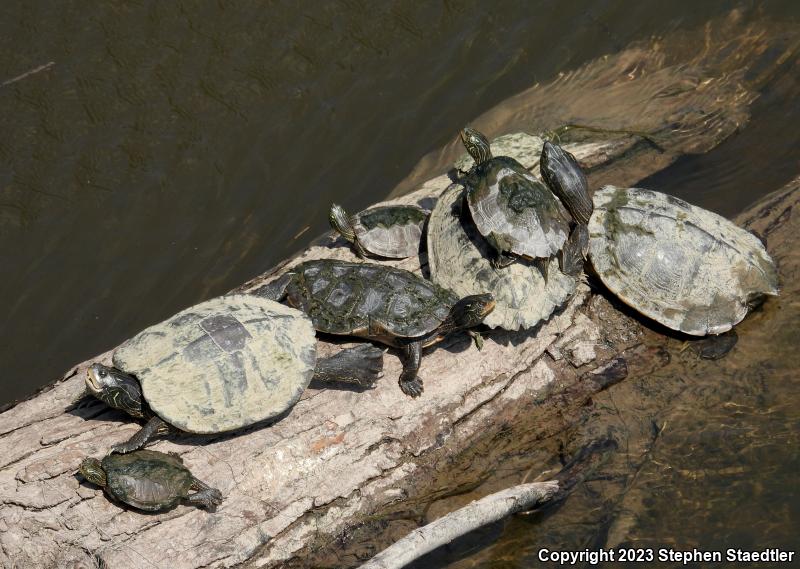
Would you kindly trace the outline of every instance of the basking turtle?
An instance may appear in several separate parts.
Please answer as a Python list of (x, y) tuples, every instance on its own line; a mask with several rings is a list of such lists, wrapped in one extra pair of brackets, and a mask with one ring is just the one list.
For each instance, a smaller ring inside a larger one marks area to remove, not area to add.
[(574, 156), (560, 146), (547, 140), (543, 145), (541, 156), (539, 163), (542, 178), (550, 189), (566, 208), (575, 222), (579, 224), (588, 225), (593, 209), (593, 205), (589, 193), (587, 179)]
[(82, 461), (79, 470), (86, 480), (103, 488), (106, 493), (115, 500), (145, 511), (157, 511), (170, 509), (183, 501), (189, 504), (205, 508), (212, 508), (222, 503), (222, 496), (219, 490), (211, 487), (194, 477), (177, 454), (169, 454), (148, 450), (140, 450), (126, 454), (109, 454), (101, 460), (94, 458), (87, 458)]
[(148, 422), (125, 443), (112, 447), (112, 452), (126, 453), (141, 448), (155, 434), (173, 429), (194, 433), (218, 433), (231, 431), (279, 416), (294, 405), (313, 378), (324, 381), (343, 381), (368, 387), (379, 377), (382, 367), (382, 350), (371, 346), (359, 346), (317, 361), (315, 332), (311, 320), (302, 312), (269, 300), (249, 295), (229, 295), (203, 302), (139, 333), (116, 350), (112, 359), (115, 368), (95, 363), (88, 368), (85, 382), (88, 392), (109, 405)]
[(509, 264), (508, 253), (537, 261), (545, 274), (548, 260), (561, 250), (569, 233), (569, 215), (554, 194), (515, 159), (504, 156), (493, 157), (488, 140), (482, 133), (470, 128), (464, 128), (460, 134), (462, 142), (475, 162), (475, 166), (464, 176), (463, 181), (466, 188), (466, 197), (473, 220), (478, 230), (496, 251), (495, 263), (500, 266)]
[(405, 258), (418, 254), (424, 226), (429, 213), (420, 207), (409, 205), (401, 205), (381, 206), (368, 209), (353, 216), (348, 215), (341, 206), (333, 203), (329, 215), (329, 220), (332, 228), (344, 237), (348, 242), (352, 243), (357, 254), (363, 258), (368, 254), (389, 258)]
[(538, 269), (525, 261), (518, 262), (501, 269), (496, 268), (492, 260), (492, 251), (473, 224), (463, 198), (463, 189), (457, 184), (452, 184), (441, 195), (432, 211), (428, 224), (427, 243), (430, 278), (436, 283), (460, 295), (491, 293), (496, 301), (496, 307), (482, 322), (493, 328), (499, 327), (509, 330), (528, 329), (547, 319), (575, 293), (577, 280), (560, 272), (555, 258), (549, 261), (548, 277), (546, 281)]
[[(493, 154), (512, 157), (526, 168), (531, 169), (539, 163), (544, 141), (542, 137), (524, 132), (517, 132), (502, 135), (492, 139), (490, 144)], [(466, 173), (475, 165), (475, 161), (469, 153), (465, 153), (455, 161), (454, 167), (462, 173)]]
[(720, 334), (730, 329), (744, 318), (750, 306), (765, 295), (778, 295), (778, 279), (775, 265), (758, 238), (724, 218), (674, 197), (645, 189), (606, 186), (594, 194), (594, 211), (589, 222), (589, 258), (596, 273), (609, 290), (634, 309), (668, 327), (692, 335)]
[(548, 141), (544, 143), (539, 164), (542, 178), (568, 211), (573, 221), (569, 238), (559, 254), (562, 272), (574, 276), (580, 275), (583, 269), (583, 263), (587, 256), (589, 239), (588, 225), (593, 209), (593, 205), (589, 192), (587, 180), (575, 157), (558, 145)]
[(398, 383), (405, 394), (416, 397), (423, 392), (422, 379), (417, 376), (423, 348), (435, 343), (448, 333), (478, 325), (493, 310), (495, 303), (491, 294), (470, 295), (460, 299), (453, 293), (406, 270), (369, 263), (353, 263), (328, 259), (308, 261), (294, 267), (287, 274), (253, 292), (274, 299), (285, 299), (287, 303), (307, 313), (314, 323), (316, 330), (325, 333), (362, 337), (399, 348), (403, 369)]

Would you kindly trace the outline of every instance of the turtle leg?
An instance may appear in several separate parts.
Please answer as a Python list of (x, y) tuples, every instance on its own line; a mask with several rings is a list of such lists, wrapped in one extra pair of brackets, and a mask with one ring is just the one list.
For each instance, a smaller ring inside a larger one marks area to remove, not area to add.
[(355, 347), (345, 349), (333, 356), (318, 360), (313, 379), (317, 381), (328, 382), (338, 382), (351, 384), (364, 388), (372, 387), (379, 378), (383, 376), (383, 350), (369, 344), (361, 344)]
[(407, 395), (414, 397), (420, 396), (424, 390), (422, 380), (417, 374), (420, 366), (422, 351), (422, 341), (417, 341), (406, 344), (400, 348), (400, 358), (403, 366), (403, 370), (399, 379), (399, 384), (402, 391)]
[(485, 342), (483, 337), (480, 332), (473, 330), (468, 330), (468, 334), (472, 337), (476, 347), (480, 352), (483, 347)]
[(533, 265), (538, 269), (544, 280), (547, 284), (548, 272), (550, 258), (535, 258), (533, 261)]
[(125, 454), (139, 449), (146, 445), (151, 438), (160, 432), (169, 427), (163, 420), (154, 415), (138, 432), (125, 442), (111, 447), (111, 453)]
[(284, 297), (286, 293), (286, 288), (294, 277), (294, 273), (289, 272), (274, 280), (252, 291), (251, 294), (274, 301), (281, 301)]
[(510, 265), (517, 261), (514, 256), (508, 255), (500, 251), (496, 251), (495, 255), (490, 259), (493, 268), (497, 269), (501, 269)]
[(223, 499), (221, 492), (217, 489), (213, 488), (196, 478), (194, 478), (190, 489), (197, 492), (187, 496), (186, 501), (190, 504), (207, 509), (211, 509), (222, 503)]

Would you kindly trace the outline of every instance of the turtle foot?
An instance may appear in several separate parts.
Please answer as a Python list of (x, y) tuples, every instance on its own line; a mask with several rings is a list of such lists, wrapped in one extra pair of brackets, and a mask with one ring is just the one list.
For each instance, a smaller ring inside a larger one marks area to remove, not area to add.
[(223, 497), (220, 491), (214, 488), (209, 487), (189, 497), (189, 501), (196, 506), (208, 509), (213, 509), (222, 503)]
[(472, 330), (468, 332), (472, 338), (477, 349), (480, 351), (482, 350), (485, 343), (483, 336), (477, 331)]
[(401, 390), (407, 395), (413, 398), (419, 397), (424, 391), (422, 379), (416, 376), (413, 380), (405, 381), (401, 380), (399, 383)]
[(109, 454), (126, 454), (140, 449), (143, 445), (130, 444), (130, 442), (113, 445), (110, 449)]

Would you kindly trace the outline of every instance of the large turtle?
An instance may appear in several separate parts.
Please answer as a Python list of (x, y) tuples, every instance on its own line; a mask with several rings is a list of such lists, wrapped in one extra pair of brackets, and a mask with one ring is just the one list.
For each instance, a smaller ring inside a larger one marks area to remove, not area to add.
[(429, 213), (420, 207), (409, 205), (395, 205), (374, 207), (351, 216), (338, 204), (333, 204), (329, 213), (331, 227), (352, 244), (357, 254), (363, 259), (368, 253), (381, 257), (401, 259), (416, 255), (419, 250), (425, 222)]
[(324, 381), (344, 381), (368, 387), (381, 375), (383, 351), (371, 346), (358, 346), (317, 362), (315, 332), (311, 321), (304, 313), (276, 302), (250, 295), (229, 295), (203, 302), (141, 332), (118, 348), (113, 355), (113, 368), (95, 362), (88, 368), (85, 382), (88, 392), (111, 406), (148, 421), (128, 442), (112, 447), (112, 452), (126, 453), (141, 448), (156, 433), (174, 430), (205, 434), (227, 432), (279, 416), (293, 406), (313, 378)]
[(222, 496), (219, 490), (211, 487), (194, 477), (178, 454), (167, 454), (150, 450), (140, 450), (126, 454), (110, 454), (99, 460), (95, 458), (85, 458), (78, 469), (86, 480), (103, 488), (106, 493), (115, 500), (145, 511), (159, 511), (169, 509), (184, 501), (189, 504), (211, 509), (222, 502)]
[(464, 128), (460, 133), (463, 144), (476, 163), (462, 179), (466, 189), (466, 197), (473, 220), (478, 230), (496, 251), (495, 263), (499, 266), (507, 265), (511, 260), (506, 255), (511, 254), (536, 261), (545, 273), (550, 259), (561, 250), (569, 234), (569, 215), (551, 190), (536, 178), (523, 166), (513, 158), (505, 156), (493, 157), (488, 139), (482, 133), (470, 128)]
[(561, 272), (555, 259), (549, 260), (548, 277), (546, 281), (539, 270), (526, 261), (519, 261), (499, 270), (492, 261), (493, 254), (488, 244), (475, 227), (463, 199), (463, 189), (457, 184), (451, 184), (441, 195), (432, 211), (428, 224), (428, 262), (431, 278), (436, 283), (460, 295), (491, 293), (496, 301), (495, 309), (482, 322), (492, 328), (499, 327), (509, 330), (528, 329), (548, 318), (575, 293), (577, 280)]
[(724, 218), (674, 197), (646, 189), (606, 186), (594, 194), (594, 211), (589, 222), (589, 259), (595, 272), (610, 291), (639, 312), (672, 329), (696, 336), (725, 333), (744, 318), (750, 306), (765, 295), (778, 295), (778, 279), (775, 265), (758, 238)]
[(403, 369), (399, 381), (402, 392), (415, 398), (423, 392), (422, 380), (417, 374), (420, 364), (422, 349), (439, 341), (447, 333), (479, 325), (494, 307), (495, 303), (491, 294), (470, 295), (460, 299), (453, 293), (406, 270), (369, 263), (353, 263), (328, 259), (303, 262), (275, 281), (253, 291), (268, 298), (282, 299), (310, 315), (316, 330), (325, 333), (362, 337), (399, 348)]

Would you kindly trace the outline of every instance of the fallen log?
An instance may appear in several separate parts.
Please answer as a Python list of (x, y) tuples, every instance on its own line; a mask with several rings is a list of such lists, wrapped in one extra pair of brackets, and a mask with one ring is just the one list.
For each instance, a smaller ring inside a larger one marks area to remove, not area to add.
[[(89, 567), (99, 559), (115, 569), (154, 567), (176, 569), (206, 567), (306, 565), (313, 552), (334, 546), (360, 530), (375, 536), (373, 548), (381, 547), (380, 524), (399, 512), (417, 510), (438, 496), (480, 481), (498, 458), (518, 451), (564, 428), (575, 409), (608, 383), (598, 371), (640, 338), (640, 325), (583, 286), (569, 304), (542, 326), (520, 334), (492, 330), (482, 352), (477, 350), (466, 335), (455, 335), (424, 358), (421, 374), (426, 380), (425, 396), (414, 400), (405, 397), (395, 385), (401, 367), (395, 355), (387, 355), (384, 380), (373, 390), (362, 392), (311, 387), (287, 417), (269, 427), (260, 425), (231, 435), (212, 437), (172, 436), (153, 445), (153, 449), (179, 453), (195, 475), (221, 490), (226, 499), (214, 514), (185, 507), (150, 516), (109, 503), (100, 490), (82, 482), (74, 473), (83, 456), (100, 456), (139, 429), (127, 416), (99, 405), (73, 409), (71, 403), (81, 392), (86, 361), (75, 367), (49, 389), (0, 415), (0, 560), (5, 567)], [(688, 87), (677, 74), (681, 94), (694, 88), (698, 96), (690, 100), (695, 109), (705, 101), (715, 112), (683, 114), (676, 123), (672, 108), (662, 118), (661, 139), (670, 139), (670, 132), (694, 132), (692, 140), (677, 136), (670, 146), (673, 158), (689, 146), (711, 148), (735, 129), (703, 129), (707, 115), (717, 124), (728, 109), (734, 119), (725, 124), (742, 124), (755, 94), (726, 80), (736, 74), (728, 70), (717, 82), (699, 81)], [(590, 170), (590, 183), (613, 170), (617, 185), (629, 185), (665, 165), (658, 150), (629, 135), (567, 146)], [(328, 237), (287, 263), (322, 257), (356, 259), (342, 241)], [(428, 205), (451, 181), (443, 174), (395, 201)], [(484, 468), (454, 472), (455, 458), (469, 453), (484, 455)], [(337, 560), (336, 566), (354, 566), (376, 552), (371, 550)], [(390, 263), (424, 273), (425, 257)], [(250, 291), (270, 280), (280, 266), (236, 290)], [(110, 351), (91, 360), (108, 363)], [(638, 55), (622, 53), (626, 66)], [(645, 74), (638, 78), (644, 85), (652, 77)]]

